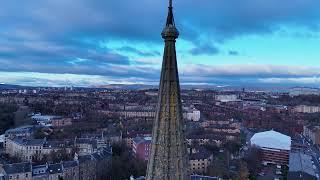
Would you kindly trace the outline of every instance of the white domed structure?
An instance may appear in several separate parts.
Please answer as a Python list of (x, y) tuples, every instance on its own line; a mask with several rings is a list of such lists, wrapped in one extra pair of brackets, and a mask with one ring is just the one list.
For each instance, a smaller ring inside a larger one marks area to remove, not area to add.
[(271, 131), (267, 131), (254, 134), (250, 141), (251, 142), (251, 146), (255, 146), (259, 148), (261, 152), (262, 158), (263, 163), (265, 164), (269, 163), (281, 165), (288, 165), (289, 159), (289, 155), (291, 148), (291, 137), (272, 130)]
[(254, 134), (250, 141), (251, 141), (251, 145), (253, 145), (257, 146), (261, 148), (266, 148), (277, 149), (290, 150), (291, 148), (291, 137), (288, 136), (272, 130), (271, 131), (267, 131)]

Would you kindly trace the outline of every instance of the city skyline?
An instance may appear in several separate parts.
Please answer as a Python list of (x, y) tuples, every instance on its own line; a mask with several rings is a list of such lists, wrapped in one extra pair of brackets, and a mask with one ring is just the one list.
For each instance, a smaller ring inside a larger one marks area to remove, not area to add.
[[(13, 1), (5, 1), (0, 9), (0, 19), (3, 25), (0, 29), (0, 83), (39, 86), (63, 86), (67, 85), (82, 86), (90, 86), (120, 83), (158, 84), (162, 57), (162, 41), (160, 35), (160, 30), (165, 23), (164, 12), (167, 1), (152, 1), (142, 0), (137, 4), (131, 1), (79, 1), (75, 2), (71, 1), (52, 1), (42, 2), (30, 1), (26, 4), (20, 4)], [(181, 84), (239, 85), (246, 84), (308, 86), (318, 87), (320, 80), (320, 66), (316, 64), (320, 54), (317, 42), (320, 38), (319, 28), (320, 20), (319, 2), (315, 0), (284, 1), (280, 4), (274, 0), (264, 0), (260, 1), (248, 0), (230, 2), (205, 0), (198, 4), (194, 4), (191, 0), (184, 1), (178, 0), (173, 3), (176, 8), (177, 25), (181, 28), (180, 39), (177, 43), (177, 52), (179, 61)]]

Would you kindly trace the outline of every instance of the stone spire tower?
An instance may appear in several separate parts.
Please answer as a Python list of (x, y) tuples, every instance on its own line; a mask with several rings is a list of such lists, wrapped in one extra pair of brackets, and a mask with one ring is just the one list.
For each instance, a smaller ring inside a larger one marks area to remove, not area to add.
[(184, 123), (182, 115), (182, 108), (180, 94), (180, 90), (178, 70), (177, 64), (175, 42), (179, 35), (179, 33), (175, 25), (173, 13), (172, 0), (169, 0), (169, 10), (166, 25), (161, 34), (165, 42), (165, 44), (159, 90), (159, 98), (158, 100), (156, 117), (153, 128), (152, 139), (152, 147), (148, 164), (147, 175), (146, 180), (186, 180), (190, 179), (189, 172), (189, 162), (184, 131)]

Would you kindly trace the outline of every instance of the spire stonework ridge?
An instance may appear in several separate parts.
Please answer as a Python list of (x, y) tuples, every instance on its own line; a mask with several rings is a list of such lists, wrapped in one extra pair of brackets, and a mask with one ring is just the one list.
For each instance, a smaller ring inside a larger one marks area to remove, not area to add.
[(185, 126), (182, 114), (182, 109), (180, 93), (180, 89), (175, 42), (179, 35), (177, 28), (175, 27), (172, 4), (172, 0), (169, 0), (169, 10), (166, 25), (161, 34), (165, 42), (165, 46), (164, 51), (159, 90), (157, 109), (156, 116), (153, 127), (152, 138), (152, 145), (148, 164), (146, 180), (190, 180), (190, 171), (188, 155), (186, 141), (184, 132)]

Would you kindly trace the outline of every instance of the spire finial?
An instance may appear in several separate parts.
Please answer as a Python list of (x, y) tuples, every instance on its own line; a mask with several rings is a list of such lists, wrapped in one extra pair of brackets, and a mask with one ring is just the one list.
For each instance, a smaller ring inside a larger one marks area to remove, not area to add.
[(167, 20), (166, 26), (167, 24), (167, 26), (172, 25), (174, 26), (175, 25), (174, 20), (173, 11), (172, 0), (169, 0), (169, 10)]

